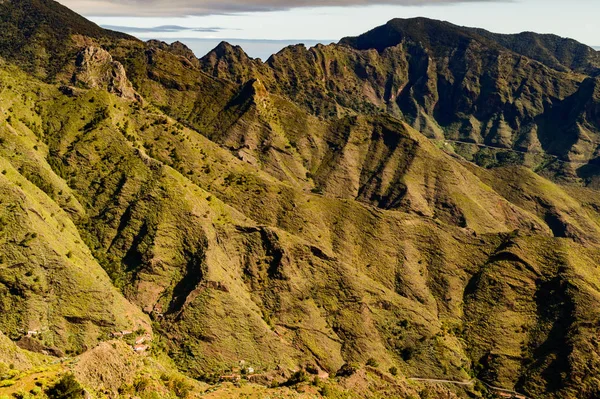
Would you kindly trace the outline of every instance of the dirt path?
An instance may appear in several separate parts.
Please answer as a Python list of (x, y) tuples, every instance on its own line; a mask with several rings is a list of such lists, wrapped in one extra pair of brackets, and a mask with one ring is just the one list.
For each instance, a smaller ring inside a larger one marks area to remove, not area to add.
[[(420, 382), (438, 383), (447, 384), (451, 384), (465, 386), (472, 386), (477, 380), (475, 379), (468, 381), (462, 381), (439, 379), (417, 378), (408, 378), (408, 380)], [(530, 399), (530, 398), (518, 392), (514, 391), (493, 386), (484, 382), (480, 380), (479, 381), (489, 389), (498, 393), (502, 393), (512, 395), (512, 397), (522, 399)]]
[(437, 379), (415, 378), (408, 378), (409, 380), (414, 381), (423, 382), (440, 383), (453, 384), (458, 385), (469, 386), (474, 385), (474, 380), (466, 381), (457, 381), (451, 380)]
[(480, 380), (482, 384), (486, 386), (488, 389), (501, 393), (509, 394), (513, 395), (513, 397), (521, 399), (532, 399), (522, 394), (514, 391), (501, 388), (490, 385)]
[(434, 139), (432, 140), (437, 141), (443, 141), (449, 143), (454, 143), (468, 145), (474, 145), (480, 148), (487, 148), (500, 151), (504, 151), (513, 152), (521, 154), (542, 155), (553, 158), (557, 162), (565, 164), (583, 165), (588, 163), (586, 162), (564, 161), (557, 156), (551, 154), (540, 152), (531, 152), (509, 148), (497, 147), (487, 145), (478, 143), (447, 139), (442, 140)]

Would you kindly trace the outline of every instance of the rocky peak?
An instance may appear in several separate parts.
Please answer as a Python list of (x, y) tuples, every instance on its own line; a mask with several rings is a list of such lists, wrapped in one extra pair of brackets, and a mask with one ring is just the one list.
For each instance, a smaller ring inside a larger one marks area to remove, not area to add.
[(155, 40), (149, 40), (147, 43), (148, 46), (152, 48), (157, 48), (161, 50), (166, 51), (172, 54), (182, 57), (195, 67), (199, 67), (199, 61), (198, 59), (191, 49), (184, 44), (178, 41), (169, 44), (163, 41)]
[(114, 60), (109, 52), (101, 48), (93, 46), (89, 46), (78, 53), (76, 60), (76, 70), (72, 79), (74, 84), (80, 84), (90, 88), (101, 88), (127, 99), (134, 100), (142, 99), (134, 89), (126, 74), (125, 70), (122, 64)]
[(208, 55), (212, 53), (219, 57), (233, 57), (237, 58), (241, 60), (248, 59), (250, 58), (244, 51), (240, 46), (228, 44), (230, 43), (223, 41)]
[(250, 58), (240, 46), (235, 46), (223, 41), (210, 52), (200, 59), (201, 68), (213, 75), (219, 77), (234, 81), (238, 83), (244, 83), (255, 76), (255, 70), (262, 65), (261, 61)]

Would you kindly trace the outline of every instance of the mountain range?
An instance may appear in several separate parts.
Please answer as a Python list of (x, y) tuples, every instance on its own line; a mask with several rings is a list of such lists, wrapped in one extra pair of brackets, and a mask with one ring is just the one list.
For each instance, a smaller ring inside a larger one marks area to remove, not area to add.
[(365, 34), (328, 45), (289, 46), (263, 62), (224, 42), (199, 60), (183, 43), (143, 42), (131, 36), (101, 28), (52, 0), (3, 0), (0, 11), (0, 397), (221, 397), (454, 398), (463, 397), (596, 398), (600, 396), (600, 281), (597, 274), (600, 263), (600, 53), (573, 40), (532, 33), (502, 35), (427, 19), (396, 19)]

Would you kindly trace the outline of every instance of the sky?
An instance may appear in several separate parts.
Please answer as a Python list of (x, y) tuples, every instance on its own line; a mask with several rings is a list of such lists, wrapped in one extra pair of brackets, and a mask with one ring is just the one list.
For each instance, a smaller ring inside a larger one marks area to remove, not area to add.
[(361, 34), (394, 18), (407, 18), (421, 16), (448, 21), (459, 25), (477, 27), (500, 33), (515, 33), (525, 31), (556, 34), (572, 38), (592, 46), (600, 46), (600, 0), (480, 0), (463, 1), (455, 0), (205, 0), (57, 0), (104, 27), (129, 33), (142, 39), (180, 40), (192, 48), (198, 56), (202, 56), (223, 39), (242, 46), (251, 56), (265, 58), (289, 44), (302, 42), (308, 45), (334, 42), (343, 37)]

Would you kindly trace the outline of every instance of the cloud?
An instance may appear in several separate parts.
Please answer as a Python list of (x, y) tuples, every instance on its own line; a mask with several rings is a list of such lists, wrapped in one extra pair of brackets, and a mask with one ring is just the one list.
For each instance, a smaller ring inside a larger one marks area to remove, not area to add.
[(212, 33), (216, 33), (225, 29), (223, 28), (216, 27), (200, 28), (194, 28), (186, 27), (175, 25), (166, 25), (154, 27), (144, 28), (146, 27), (133, 27), (129, 26), (109, 25), (102, 25), (103, 28), (111, 30), (134, 34), (139, 33), (159, 33), (182, 32), (190, 31), (193, 32)]
[(436, 5), (470, 2), (491, 2), (500, 0), (257, 0), (253, 1), (243, 0), (58, 0), (64, 5), (84, 15), (91, 16), (147, 16), (174, 17), (225, 14), (287, 10), (293, 8), (336, 6), (398, 5)]

